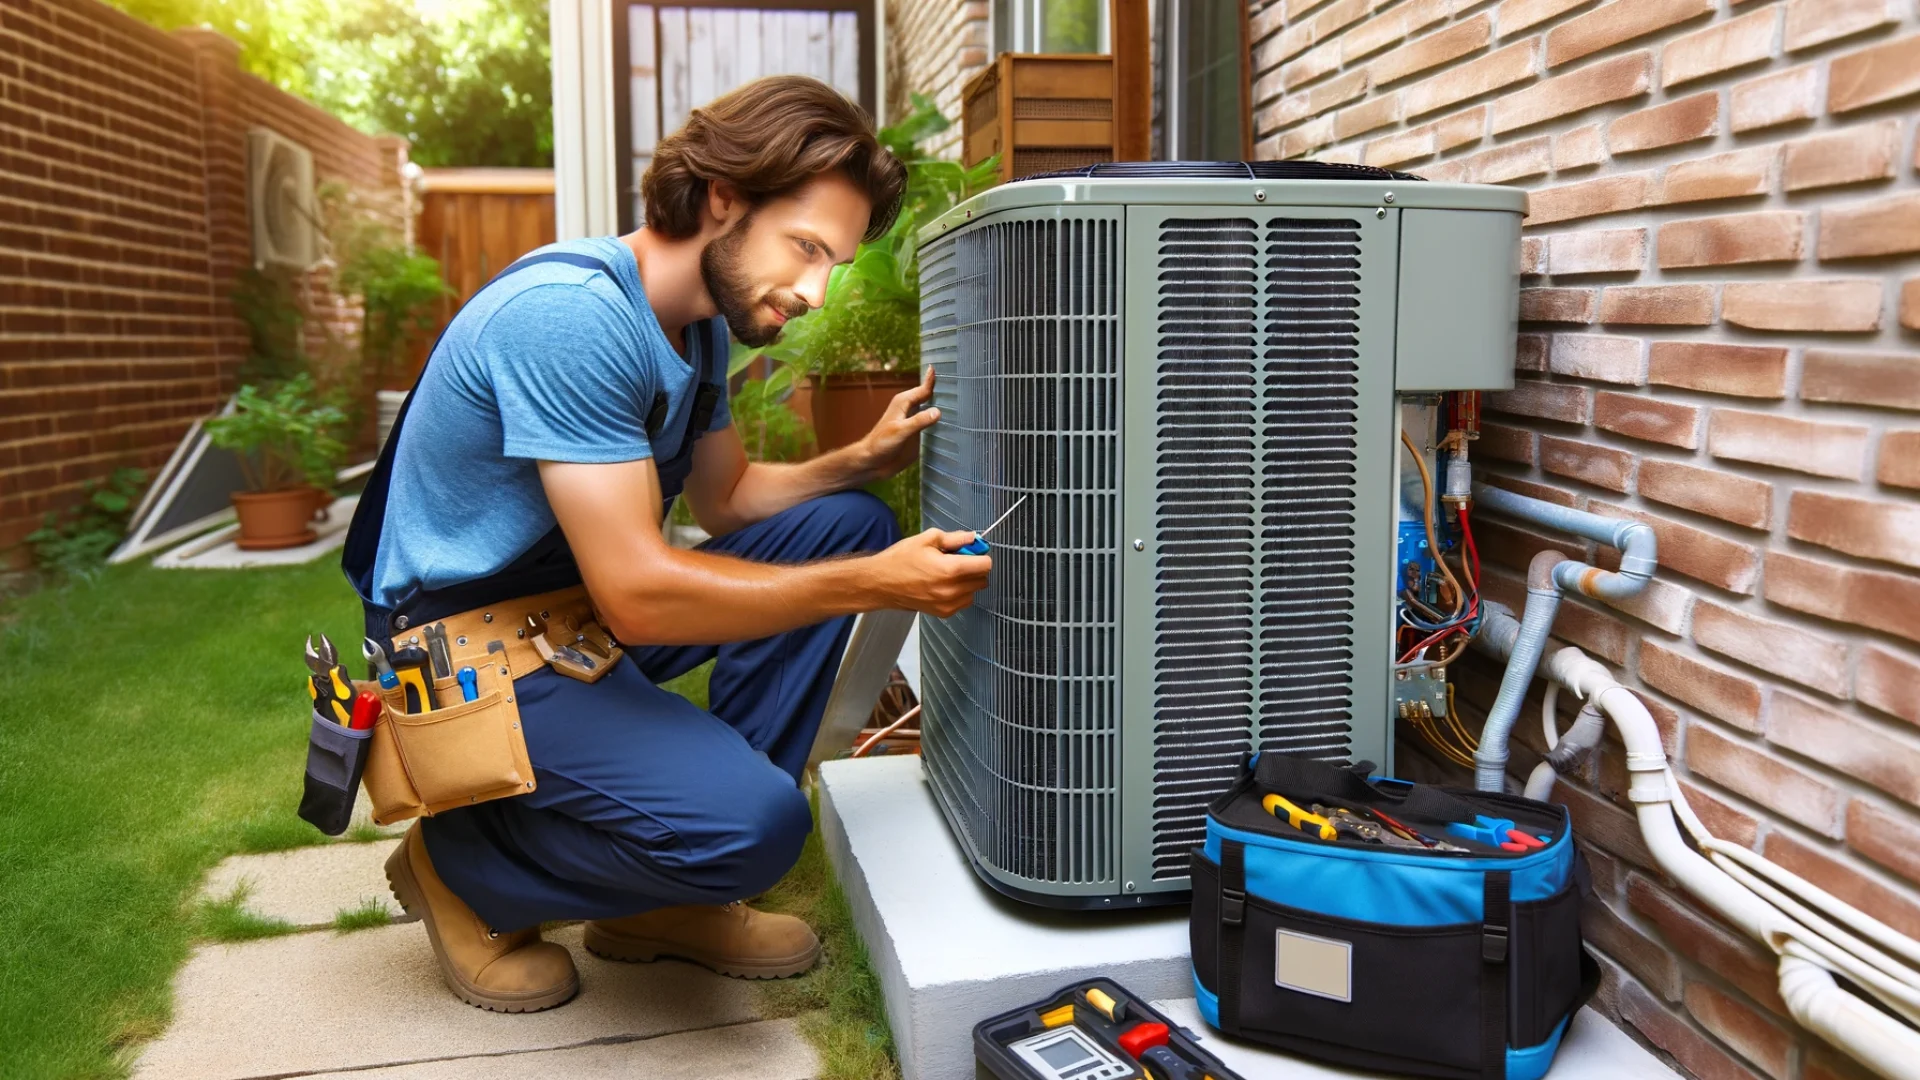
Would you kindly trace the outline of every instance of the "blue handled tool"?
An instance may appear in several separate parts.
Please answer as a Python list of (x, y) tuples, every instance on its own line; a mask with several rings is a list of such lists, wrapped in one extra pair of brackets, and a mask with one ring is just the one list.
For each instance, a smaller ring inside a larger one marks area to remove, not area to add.
[(985, 539), (986, 535), (1003, 522), (1026, 501), (1028, 496), (1023, 495), (998, 519), (984, 530), (977, 531), (973, 540), (952, 553), (977, 556), (989, 554), (991, 547)]
[(1519, 830), (1511, 819), (1496, 819), (1486, 815), (1476, 815), (1475, 824), (1457, 822), (1446, 824), (1446, 830), (1455, 835), (1504, 850), (1518, 852), (1546, 847), (1547, 838), (1537, 838)]
[(463, 701), (474, 701), (478, 698), (477, 677), (475, 669), (469, 666), (460, 668), (457, 673), (458, 682), (461, 688)]

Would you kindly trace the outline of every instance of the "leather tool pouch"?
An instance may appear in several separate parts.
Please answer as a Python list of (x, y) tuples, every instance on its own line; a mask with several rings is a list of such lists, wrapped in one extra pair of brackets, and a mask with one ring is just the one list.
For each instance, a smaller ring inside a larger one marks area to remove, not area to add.
[(401, 689), (383, 691), (384, 713), (371, 730), (364, 779), (376, 824), (384, 824), (533, 791), (535, 784), (511, 675), (500, 664), (475, 665), (479, 695), (472, 701), (462, 701), (458, 682), (451, 678), (435, 680), (434, 693), (443, 706), (430, 711), (408, 714)]
[[(556, 672), (587, 683), (597, 682), (611, 672), (624, 653), (614, 638), (592, 620), (563, 619), (552, 622), (545, 637), (548, 648), (540, 650), (548, 665)], [(567, 652), (555, 651), (556, 647), (565, 648)]]

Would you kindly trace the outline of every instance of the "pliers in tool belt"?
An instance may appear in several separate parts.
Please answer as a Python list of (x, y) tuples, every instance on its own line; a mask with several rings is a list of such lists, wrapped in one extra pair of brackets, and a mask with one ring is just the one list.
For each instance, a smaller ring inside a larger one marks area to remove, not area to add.
[(350, 726), (354, 694), (347, 670), (338, 661), (337, 651), (329, 638), (323, 632), (320, 647), (317, 652), (311, 634), (307, 636), (304, 659), (312, 674), (309, 680), (310, 697), (316, 710), (344, 726)]

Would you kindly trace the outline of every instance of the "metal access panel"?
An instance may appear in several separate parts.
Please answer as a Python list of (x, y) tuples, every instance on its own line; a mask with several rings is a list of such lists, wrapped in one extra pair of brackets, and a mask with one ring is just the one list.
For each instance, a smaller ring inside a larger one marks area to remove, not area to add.
[(1121, 888), (1134, 896), (1187, 890), (1189, 851), (1204, 838), (1205, 805), (1228, 785), (1248, 751), (1281, 750), (1332, 760), (1387, 763), (1393, 519), (1394, 365), (1399, 212), (1357, 207), (1187, 206), (1130, 206), (1127, 221), (1126, 331), (1122, 605)]
[(943, 416), (922, 441), (922, 514), (925, 525), (947, 529), (983, 528), (1024, 496), (1028, 500), (992, 536), (995, 576), (971, 608), (945, 620), (922, 620), (923, 764), (937, 800), (978, 872), (1002, 892), (1043, 903), (1114, 896), (1120, 887), (1120, 534), (1123, 209), (1116, 206), (1051, 206), (998, 213), (941, 237), (921, 253), (923, 364), (936, 372), (933, 403)]

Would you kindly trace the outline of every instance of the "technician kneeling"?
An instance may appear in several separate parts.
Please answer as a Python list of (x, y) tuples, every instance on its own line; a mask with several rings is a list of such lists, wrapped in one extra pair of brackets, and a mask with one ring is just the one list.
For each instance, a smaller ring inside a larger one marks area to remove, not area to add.
[[(728, 332), (750, 346), (772, 343), (787, 320), (823, 303), (829, 272), (895, 218), (906, 175), (859, 109), (817, 80), (764, 78), (695, 111), (684, 128), (662, 141), (643, 179), (646, 225), (630, 235), (554, 244), (518, 261), (467, 303), (442, 336), (362, 498), (343, 563), (365, 603), (369, 636), (404, 666), (414, 647), (455, 668), (474, 667), (507, 743), (523, 735), (531, 777), (513, 797), (461, 796), (461, 786), (515, 773), (506, 750), (462, 742), (452, 721), (399, 711), (400, 760), (426, 811), (387, 864), (397, 898), (422, 919), (449, 986), (469, 1004), (525, 1012), (565, 1003), (579, 988), (569, 952), (540, 938), (542, 921), (586, 919), (586, 947), (614, 960), (684, 957), (731, 976), (776, 978), (813, 966), (819, 941), (802, 921), (745, 907), (793, 866), (812, 819), (798, 784), (855, 612), (902, 608), (943, 616), (967, 606), (988, 581), (991, 559), (953, 554), (972, 534), (931, 531), (901, 541), (889, 509), (857, 486), (898, 472), (938, 410), (926, 409), (932, 380), (899, 396), (863, 442), (798, 465), (749, 463), (725, 405)], [(671, 548), (662, 536), (663, 505), (682, 493), (713, 540), (695, 552)], [(655, 686), (714, 658), (710, 712)], [(435, 694), (442, 708), (473, 696), (471, 673), (455, 686), (443, 672)]]

